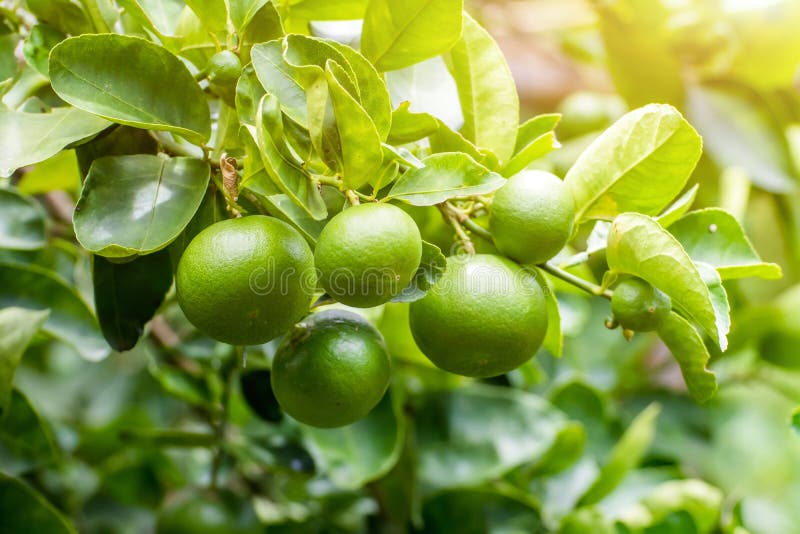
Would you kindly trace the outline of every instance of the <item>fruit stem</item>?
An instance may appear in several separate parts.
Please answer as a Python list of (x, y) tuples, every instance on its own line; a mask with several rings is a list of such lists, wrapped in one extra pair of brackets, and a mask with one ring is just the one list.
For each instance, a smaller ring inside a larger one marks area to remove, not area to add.
[(360, 202), (359, 198), (355, 191), (349, 189), (345, 191), (345, 195), (347, 199), (352, 206), (357, 206), (361, 203)]
[(466, 232), (457, 212), (451, 205), (446, 202), (436, 205), (447, 222), (452, 226), (459, 240), (468, 254), (475, 254), (475, 247), (469, 236)]
[(610, 300), (613, 294), (610, 290), (604, 289), (600, 286), (570, 273), (558, 267), (552, 263), (548, 262), (537, 265), (539, 268), (552, 275), (568, 283), (593, 295), (602, 297)]
[(478, 224), (474, 220), (467, 218), (461, 222), (463, 225), (474, 234), (480, 237), (488, 242), (493, 244), (493, 237), (489, 231)]

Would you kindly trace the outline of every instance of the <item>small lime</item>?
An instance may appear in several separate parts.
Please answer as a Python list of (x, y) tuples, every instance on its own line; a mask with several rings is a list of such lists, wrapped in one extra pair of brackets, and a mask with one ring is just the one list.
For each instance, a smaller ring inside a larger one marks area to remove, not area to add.
[(235, 345), (251, 345), (264, 343), (283, 333), (307, 313), (316, 284), (312, 253), (308, 245), (296, 230), (280, 220), (266, 216), (256, 215), (217, 222), (201, 231), (189, 244), (181, 257), (176, 274), (176, 286), (178, 301), (188, 320), (205, 334), (220, 341)]
[(402, 291), (409, 283), (418, 269), (421, 260), (422, 244), (420, 233), (413, 219), (400, 208), (388, 204), (370, 203), (345, 209), (330, 220), (320, 234), (315, 253), (315, 261), (320, 273), (320, 281), (326, 292), (338, 301), (350, 306), (365, 308), (383, 304)]
[(457, 374), (474, 377), (487, 377), (499, 375), (514, 369), (532, 357), (541, 345), (547, 329), (547, 316), (544, 292), (535, 275), (509, 260), (498, 256), (481, 254), (473, 256), (448, 257), (446, 271), (426, 296), (410, 305), (409, 321), (413, 336), (421, 351), (439, 368)]
[(523, 171), (510, 178), (495, 194), (491, 209), (489, 224), (496, 246), (503, 254), (520, 263), (527, 264), (536, 264), (541, 263), (555, 256), (567, 243), (573, 232), (575, 215), (575, 203), (571, 193), (564, 183), (555, 175), (542, 171)]
[(208, 79), (211, 83), (221, 86), (227, 86), (234, 85), (237, 81), (241, 73), (242, 68), (241, 61), (235, 53), (229, 50), (224, 50), (213, 55), (209, 60), (207, 65)]
[(316, 427), (331, 428), (350, 424), (367, 415), (383, 397), (390, 381), (390, 360), (381, 334), (361, 316), (351, 312), (340, 310), (327, 310), (311, 316), (298, 326), (279, 348), (274, 358), (272, 370), (272, 388), (283, 410), (297, 420)]
[(626, 330), (644, 332), (656, 330), (671, 312), (671, 301), (670, 297), (641, 278), (634, 277), (623, 280), (615, 287), (611, 301), (611, 307), (614, 318)]

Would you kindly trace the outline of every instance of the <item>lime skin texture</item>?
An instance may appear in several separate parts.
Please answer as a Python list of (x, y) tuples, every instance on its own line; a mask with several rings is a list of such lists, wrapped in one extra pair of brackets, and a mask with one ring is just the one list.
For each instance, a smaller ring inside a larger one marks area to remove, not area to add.
[(189, 321), (202, 332), (215, 339), (233, 345), (252, 345), (264, 343), (283, 333), (308, 313), (316, 282), (312, 252), (303, 237), (289, 225), (277, 219), (261, 215), (254, 215), (215, 223), (201, 231), (189, 244), (181, 257), (176, 274), (176, 287), (179, 304)]
[(614, 289), (611, 301), (611, 307), (614, 318), (624, 329), (641, 332), (646, 332), (656, 330), (668, 316), (671, 310), (671, 301), (670, 297), (641, 278), (633, 277), (621, 281)]
[(370, 203), (348, 208), (333, 217), (323, 229), (319, 237), (315, 252), (315, 260), (319, 273), (321, 285), (329, 295), (345, 305), (362, 308), (372, 307), (385, 303), (398, 294), (409, 284), (419, 267), (422, 251), (422, 242), (419, 230), (413, 219), (401, 209), (390, 204)]
[(566, 245), (573, 233), (576, 210), (574, 198), (566, 185), (555, 175), (542, 171), (523, 171), (510, 178), (496, 193), (492, 204), (489, 222), (490, 231), (498, 250), (510, 258), (522, 264), (540, 264), (552, 258)]
[(534, 273), (503, 257), (485, 254), (448, 257), (446, 271), (426, 296), (410, 304), (409, 323), (413, 337), (421, 351), (439, 368), (457, 374), (472, 377), (489, 377), (499, 375), (515, 369), (533, 356), (542, 344), (547, 328), (546, 295)]
[(391, 371), (390, 359), (382, 335), (362, 317), (352, 312), (341, 310), (325, 310), (311, 316), (295, 327), (276, 352), (272, 367), (271, 384), (276, 397), (284, 412), (302, 423), (323, 428), (339, 427), (350, 424), (366, 416), (379, 402), (388, 388)]

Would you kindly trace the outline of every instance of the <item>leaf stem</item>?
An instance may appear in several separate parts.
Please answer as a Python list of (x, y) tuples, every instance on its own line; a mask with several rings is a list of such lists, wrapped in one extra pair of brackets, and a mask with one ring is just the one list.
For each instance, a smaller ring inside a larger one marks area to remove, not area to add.
[(475, 254), (475, 247), (470, 237), (466, 232), (457, 212), (452, 205), (445, 202), (436, 205), (447, 222), (451, 225), (455, 232), (458, 239), (462, 244), (465, 250), (469, 254)]
[(604, 289), (600, 286), (570, 273), (558, 267), (552, 263), (546, 262), (536, 266), (554, 276), (568, 283), (593, 295), (602, 297), (610, 300), (613, 294), (610, 290)]

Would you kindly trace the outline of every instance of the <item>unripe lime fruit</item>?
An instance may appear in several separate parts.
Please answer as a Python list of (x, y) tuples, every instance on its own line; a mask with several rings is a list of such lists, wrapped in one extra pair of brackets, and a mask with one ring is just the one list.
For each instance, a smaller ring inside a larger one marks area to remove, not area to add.
[(362, 317), (351, 312), (340, 310), (327, 310), (313, 315), (297, 326), (277, 351), (273, 362), (271, 382), (274, 393), (284, 411), (297, 420), (316, 427), (330, 428), (350, 424), (367, 415), (383, 397), (390, 381), (390, 360), (381, 334)]
[(330, 220), (320, 233), (315, 252), (315, 262), (319, 271), (321, 284), (327, 293), (340, 302), (350, 306), (366, 308), (383, 304), (402, 291), (410, 283), (418, 268), (421, 260), (422, 244), (420, 233), (413, 219), (400, 208), (387, 204), (369, 203), (345, 209)]
[(449, 257), (447, 261), (447, 269), (426, 296), (410, 305), (409, 321), (413, 336), (421, 351), (439, 368), (457, 374), (474, 377), (491, 377), (513, 370), (533, 356), (543, 341), (547, 327), (547, 318), (545, 294), (535, 275), (509, 260), (499, 256), (479, 254), (474, 256)]
[(185, 315), (194, 326), (210, 337), (234, 345), (251, 345), (264, 343), (283, 333), (307, 313), (316, 284), (312, 253), (308, 245), (298, 232), (286, 223), (271, 217), (256, 215), (217, 222), (201, 231), (186, 248), (180, 260), (176, 275), (176, 286), (178, 301)]
[(229, 86), (236, 83), (241, 73), (242, 67), (239, 57), (233, 52), (229, 50), (224, 50), (213, 55), (209, 60), (207, 65), (208, 79), (211, 83), (221, 86)]
[(671, 301), (670, 297), (641, 278), (634, 277), (623, 280), (615, 287), (611, 301), (612, 312), (615, 320), (626, 330), (644, 332), (656, 330), (671, 312)]
[(520, 263), (527, 264), (536, 264), (541, 263), (555, 256), (567, 243), (573, 231), (576, 208), (574, 199), (567, 186), (555, 175), (541, 171), (523, 171), (511, 177), (495, 194), (491, 209), (489, 224), (496, 246), (503, 254)]

